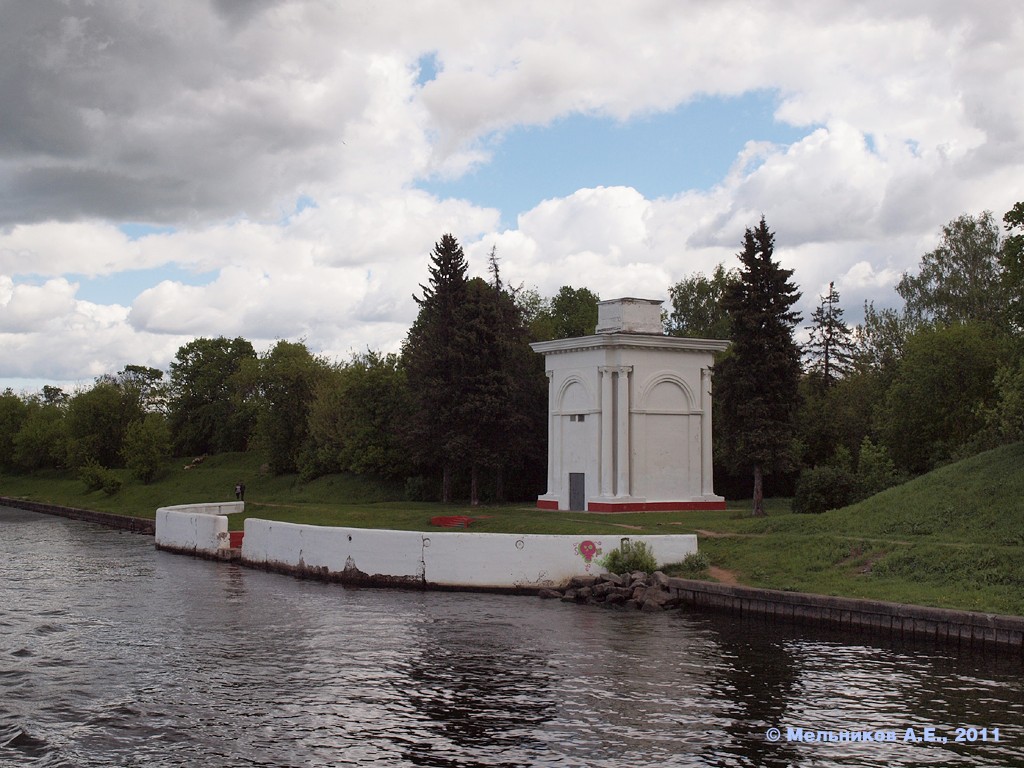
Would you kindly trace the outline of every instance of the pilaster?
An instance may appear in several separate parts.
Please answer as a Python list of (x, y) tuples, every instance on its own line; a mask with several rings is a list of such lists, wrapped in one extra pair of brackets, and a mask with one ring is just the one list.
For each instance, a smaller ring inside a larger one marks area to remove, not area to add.
[(620, 366), (615, 369), (617, 381), (616, 435), (617, 439), (616, 454), (615, 458), (617, 467), (616, 478), (616, 496), (623, 497), (630, 497), (630, 446), (629, 439), (630, 399), (629, 375), (632, 370), (632, 366)]
[(614, 451), (613, 434), (614, 427), (613, 414), (613, 374), (616, 369), (608, 367), (600, 367), (601, 390), (600, 453), (600, 478), (599, 487), (601, 496), (608, 497), (613, 496), (613, 479), (614, 475), (613, 462)]

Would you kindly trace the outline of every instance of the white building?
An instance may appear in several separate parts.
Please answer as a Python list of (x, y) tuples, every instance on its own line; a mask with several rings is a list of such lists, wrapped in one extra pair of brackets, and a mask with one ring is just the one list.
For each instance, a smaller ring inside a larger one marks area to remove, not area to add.
[(670, 337), (663, 335), (660, 300), (624, 298), (600, 302), (596, 335), (531, 344), (534, 351), (544, 354), (549, 386), (548, 466), (547, 492), (538, 498), (538, 508), (615, 511), (724, 508), (724, 499), (713, 492), (710, 371), (714, 352), (726, 349), (726, 341)]

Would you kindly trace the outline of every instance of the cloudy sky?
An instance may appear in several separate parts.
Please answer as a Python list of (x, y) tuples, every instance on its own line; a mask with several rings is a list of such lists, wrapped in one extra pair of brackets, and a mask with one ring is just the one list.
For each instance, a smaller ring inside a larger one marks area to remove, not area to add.
[(242, 335), (264, 350), (277, 339), (304, 340), (313, 352), (340, 359), (367, 348), (396, 352), (413, 317), (431, 246), (447, 231), (460, 238), (474, 274), (486, 274), (486, 254), (496, 245), (505, 279), (551, 296), (561, 285), (586, 286), (603, 296), (666, 298), (669, 285), (695, 272), (735, 265), (744, 230), (764, 215), (776, 235), (777, 256), (796, 272), (807, 314), (832, 280), (852, 321), (865, 300), (896, 307), (895, 281), (937, 243), (941, 226), (961, 213), (1004, 212), (1024, 196), (1024, 11), (1016, 0), (795, 1), (665, 0), (517, 0), (510, 2), (375, 0), (94, 0), (0, 0), (0, 386), (32, 390), (48, 382), (74, 387), (133, 363), (165, 368), (180, 345), (198, 336)]

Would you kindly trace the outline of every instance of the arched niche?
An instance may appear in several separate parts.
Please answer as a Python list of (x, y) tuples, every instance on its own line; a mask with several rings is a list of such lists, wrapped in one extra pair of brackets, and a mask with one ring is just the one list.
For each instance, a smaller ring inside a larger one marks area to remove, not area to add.
[(690, 413), (697, 410), (691, 390), (684, 380), (674, 373), (668, 372), (662, 372), (650, 378), (645, 384), (639, 400), (638, 409), (650, 413), (670, 413), (681, 414)]
[(558, 400), (558, 412), (563, 414), (572, 413), (584, 413), (591, 412), (595, 407), (592, 393), (581, 378), (574, 376), (567, 379), (562, 385)]

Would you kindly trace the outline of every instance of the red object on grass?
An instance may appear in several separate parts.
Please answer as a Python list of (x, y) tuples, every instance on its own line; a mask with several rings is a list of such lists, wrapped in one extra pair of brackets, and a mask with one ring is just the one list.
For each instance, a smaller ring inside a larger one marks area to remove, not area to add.
[(435, 526), (444, 527), (458, 527), (467, 528), (475, 518), (463, 515), (457, 515), (455, 516), (439, 516), (431, 518), (430, 523)]

